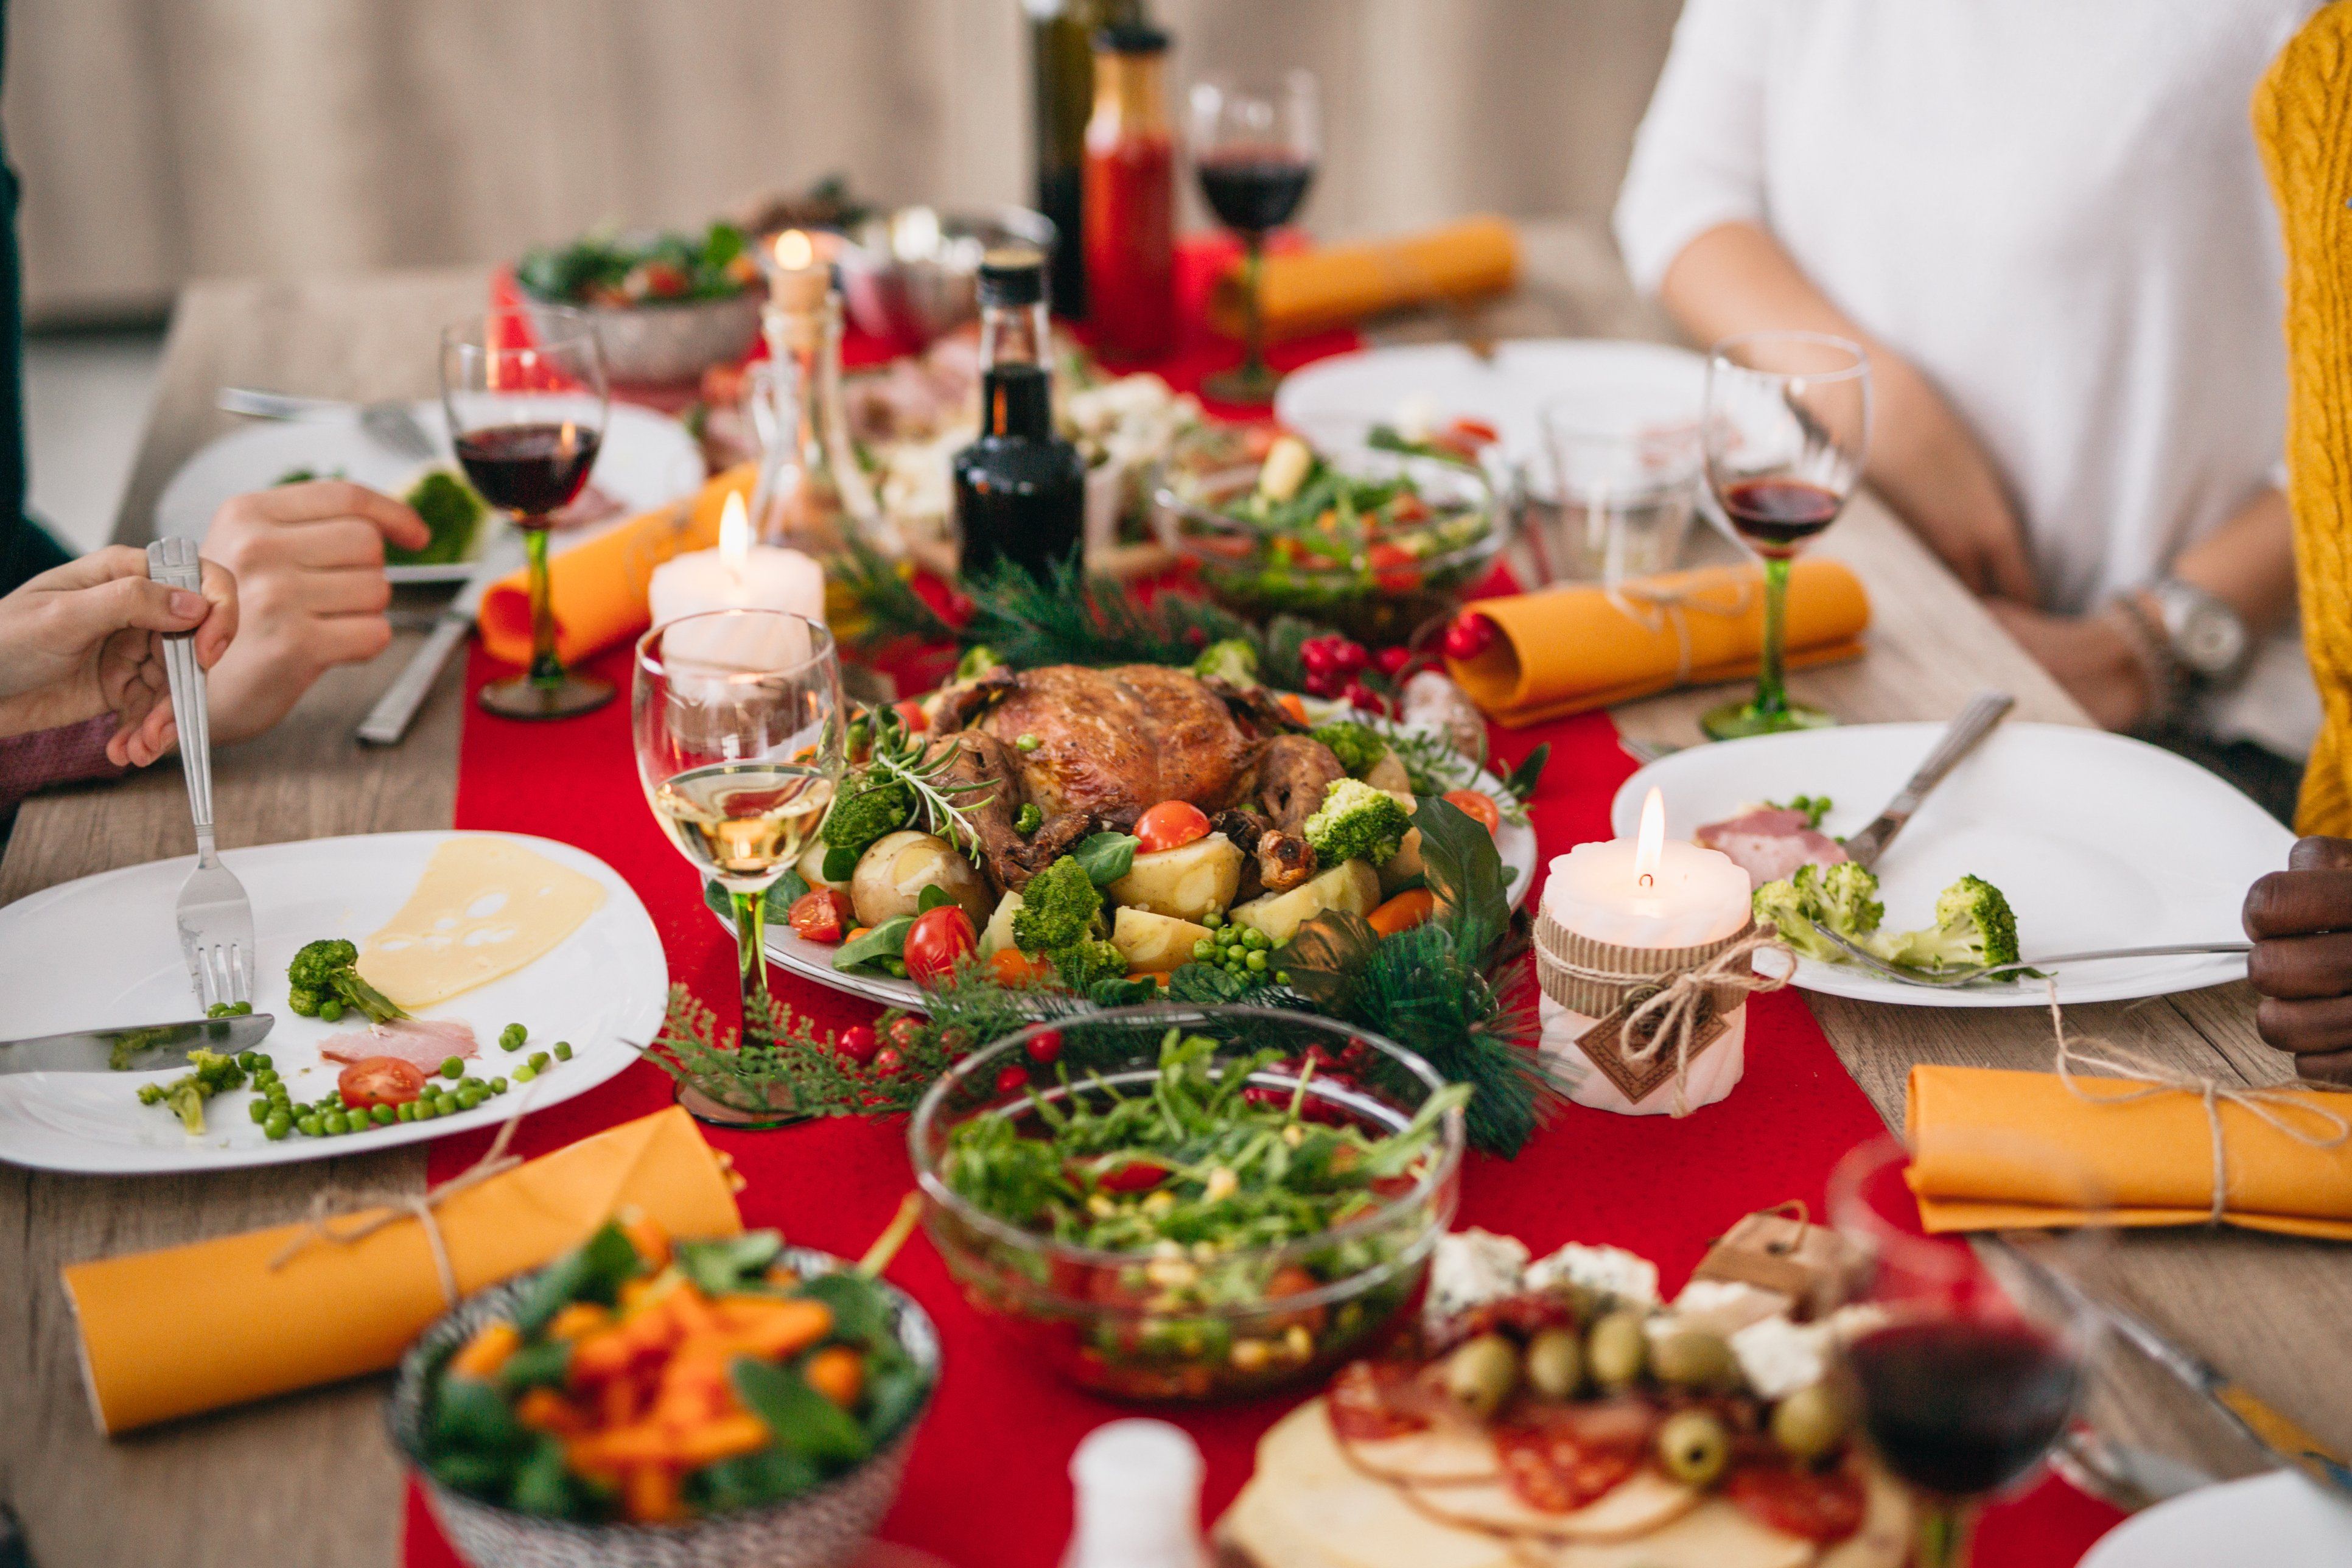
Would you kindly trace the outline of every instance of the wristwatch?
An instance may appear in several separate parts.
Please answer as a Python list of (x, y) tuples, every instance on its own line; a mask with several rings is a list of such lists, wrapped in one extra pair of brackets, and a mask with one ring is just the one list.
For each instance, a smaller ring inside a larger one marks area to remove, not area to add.
[(2250, 658), (2252, 640), (2242, 619), (2227, 601), (2178, 578), (2165, 578), (2137, 593), (2122, 595), (2115, 604), (2122, 613), (2119, 618), (2139, 655), (2150, 685), (2155, 718), (2172, 711), (2188, 689), (2224, 686), (2242, 674)]

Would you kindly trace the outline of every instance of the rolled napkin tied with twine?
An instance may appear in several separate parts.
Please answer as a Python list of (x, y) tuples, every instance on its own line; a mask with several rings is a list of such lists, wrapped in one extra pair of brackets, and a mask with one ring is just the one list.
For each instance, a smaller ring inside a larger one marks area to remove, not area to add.
[[(1715, 567), (1630, 580), (1610, 586), (1588, 583), (1475, 603), (1467, 607), (1491, 619), (1500, 634), (1475, 659), (1448, 661), (1451, 673), (1483, 711), (1504, 726), (1517, 728), (1638, 699), (1683, 685), (1727, 681), (1755, 675), (1760, 655), (1763, 593), (1759, 568)], [(1834, 561), (1811, 558), (1794, 563), (1787, 601), (1786, 660), (1791, 668), (1857, 658), (1870, 616), (1867, 595), (1853, 571)]]
[(327, 1237), (314, 1225), (286, 1226), (70, 1266), (61, 1272), (76, 1323), (89, 1392), (100, 1429), (110, 1434), (387, 1369), (451, 1302), (443, 1275), (460, 1296), (545, 1263), (583, 1241), (619, 1209), (635, 1208), (677, 1237), (732, 1236), (741, 1229), (732, 1171), (685, 1111), (673, 1106), (462, 1187), (453, 1181), (433, 1210), (440, 1245), (415, 1215), (381, 1205), (336, 1217)]
[[(1438, 301), (1465, 302), (1507, 291), (1517, 280), (1519, 251), (1515, 227), (1504, 218), (1486, 215), (1423, 233), (1267, 256), (1262, 265), (1261, 295), (1265, 333), (1278, 341), (1349, 324), (1386, 311)], [(1207, 307), (1210, 324), (1228, 337), (1241, 336), (1247, 310), (1246, 283), (1238, 267), (1217, 279)]]
[[(748, 500), (757, 478), (756, 465), (746, 464), (712, 479), (691, 499), (638, 515), (600, 535), (553, 556), (550, 563), (550, 597), (559, 656), (569, 664), (636, 636), (649, 626), (648, 588), (653, 568), (677, 554), (715, 548), (726, 497), (737, 493)], [(509, 664), (528, 665), (532, 647), (527, 574), (520, 571), (489, 585), (477, 617), (485, 649)]]

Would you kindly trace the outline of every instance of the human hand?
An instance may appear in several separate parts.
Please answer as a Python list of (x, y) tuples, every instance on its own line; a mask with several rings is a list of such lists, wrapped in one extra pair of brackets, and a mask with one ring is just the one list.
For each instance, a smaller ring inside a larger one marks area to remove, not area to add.
[(202, 562), (201, 593), (173, 589), (149, 578), (145, 552), (127, 546), (109, 546), (37, 575), (0, 599), (0, 735), (20, 734), (79, 722), (111, 711), (119, 722), (106, 747), (109, 760), (119, 765), (147, 765), (163, 753), (176, 736), (161, 642), (163, 634), (191, 633), (199, 667), (215, 668), (236, 633), (239, 614), (234, 575), (214, 561)]
[(2254, 945), (2249, 957), (2248, 978), (2263, 997), (2256, 1013), (2256, 1027), (2265, 1043), (2294, 1055), (2300, 1077), (2352, 1085), (2352, 839), (2313, 837), (2300, 839), (2290, 853), (2288, 870), (2265, 875), (2251, 887), (2242, 912), (2244, 928)]
[(2149, 714), (2154, 701), (2146, 669), (2126, 633), (2106, 616), (2056, 616), (1996, 598), (1986, 601), (1986, 607), (2013, 637), (2104, 729), (2127, 731)]
[(225, 563), (236, 574), (244, 599), (245, 631), (209, 680), (210, 714), (215, 738), (230, 742), (255, 734), (276, 722), (328, 668), (374, 658), (389, 643), (392, 629), (384, 613), (392, 593), (383, 571), (384, 542), (421, 549), (430, 535), (409, 506), (349, 481), (325, 480), (287, 485), (234, 497), (216, 511), (204, 542), (204, 554)]

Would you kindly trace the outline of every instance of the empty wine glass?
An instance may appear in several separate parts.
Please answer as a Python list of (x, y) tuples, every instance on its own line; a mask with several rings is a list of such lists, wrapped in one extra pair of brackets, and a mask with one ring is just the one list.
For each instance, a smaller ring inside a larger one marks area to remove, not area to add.
[(1306, 70), (1291, 70), (1273, 83), (1256, 86), (1213, 76), (1194, 84), (1190, 96), (1190, 146), (1204, 196), (1221, 221), (1238, 234), (1244, 247), (1243, 283), (1245, 298), (1244, 358), (1240, 367), (1206, 377), (1202, 389), (1212, 397), (1236, 405), (1269, 403), (1280, 381), (1265, 360), (1261, 288), (1263, 252), (1266, 236), (1294, 216), (1312, 181), (1319, 153), (1320, 117), (1317, 79)]
[(743, 1050), (773, 1047), (763, 942), (765, 892), (796, 861), (834, 799), (845, 763), (839, 668), (833, 638), (823, 623), (781, 611), (737, 608), (680, 617), (647, 632), (636, 645), (632, 726), (639, 776), (650, 807), (688, 862), (728, 890), (737, 932)]
[(2022, 1135), (1951, 1131), (1937, 1134), (1935, 1159), (1948, 1166), (1965, 1165), (1974, 1184), (1989, 1194), (2033, 1194), (2039, 1203), (2076, 1212), (2076, 1226), (2035, 1243), (2046, 1271), (2010, 1268), (1997, 1280), (1962, 1235), (1927, 1235), (1908, 1177), (1914, 1156), (1892, 1137), (1876, 1140), (1848, 1153), (1829, 1184), (1829, 1215), (1855, 1265), (1848, 1285), (1855, 1327), (1844, 1337), (1843, 1363), (1864, 1432), (1878, 1458), (1913, 1489), (1919, 1514), (1913, 1560), (1919, 1568), (1959, 1568), (1968, 1562), (1970, 1528), (1984, 1499), (2018, 1484), (2063, 1434), (2080, 1404), (2098, 1324), (2085, 1298), (2059, 1281), (2081, 1281), (2096, 1266), (2107, 1238), (2105, 1196), (2095, 1181), (2058, 1151)]
[(1570, 575), (1595, 578), (1609, 584), (1673, 570), (1679, 562), (1696, 504), (1701, 458), (1698, 426), (1687, 419), (1647, 421), (1626, 416), (1613, 399), (1586, 395), (1557, 398), (1539, 408), (1538, 417), (1551, 461), (1561, 539), (1567, 549)]
[(1786, 586), (1793, 556), (1838, 517), (1862, 474), (1868, 447), (1871, 395), (1867, 357), (1862, 347), (1843, 338), (1811, 331), (1762, 331), (1727, 339), (1710, 350), (1702, 424), (1706, 472), (1714, 497), (1736, 531), (1763, 560), (1765, 595), (1759, 685), (1753, 698), (1720, 705), (1701, 718), (1702, 731), (1717, 740), (1835, 724), (1833, 715), (1788, 700), (1783, 680)]
[(594, 328), (584, 314), (546, 305), (532, 311), (496, 310), (443, 330), (440, 360), (443, 401), (457, 456), (473, 487), (490, 503), (508, 510), (526, 538), (532, 628), (532, 657), (526, 674), (488, 683), (478, 695), (485, 710), (514, 719), (558, 718), (598, 708), (614, 694), (609, 681), (567, 670), (557, 652), (548, 580), (549, 516), (572, 501), (585, 484), (598, 452), (608, 410), (605, 370)]

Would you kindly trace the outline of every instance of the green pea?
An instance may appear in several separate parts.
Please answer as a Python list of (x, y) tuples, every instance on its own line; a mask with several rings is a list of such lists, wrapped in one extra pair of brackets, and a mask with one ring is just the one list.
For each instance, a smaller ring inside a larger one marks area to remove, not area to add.
[(559, 1040), (553, 1047), (553, 1053), (557, 1060), (571, 1060), (573, 1055), (572, 1048), (568, 1041)]
[(457, 1099), (461, 1109), (469, 1110), (478, 1107), (485, 1097), (485, 1092), (470, 1086), (459, 1091)]
[(274, 1060), (268, 1054), (255, 1052), (255, 1066), (263, 1069), (274, 1069)]
[(369, 1115), (371, 1121), (379, 1126), (390, 1126), (397, 1120), (397, 1114), (394, 1106), (379, 1103), (371, 1109)]
[(526, 1063), (516, 1068), (511, 1076), (516, 1082), (527, 1082), (537, 1077), (537, 1069)]
[(331, 1022), (339, 1021), (344, 1011), (343, 1004), (338, 999), (331, 997), (320, 1000), (317, 1015), (322, 1021)]
[(1276, 984), (1287, 987), (1291, 983), (1291, 977), (1286, 970), (1278, 970), (1274, 973), (1274, 978)]
[(250, 1119), (257, 1123), (265, 1121), (268, 1113), (268, 1101), (264, 1099), (256, 1099), (249, 1103), (248, 1110)]
[(1225, 925), (1225, 916), (1220, 911), (1213, 910), (1204, 914), (1202, 918), (1201, 923), (1213, 931), (1220, 929)]
[(499, 1039), (502, 1048), (510, 1052), (521, 1047), (528, 1037), (526, 1028), (519, 1023), (509, 1023), (501, 1030)]
[(490, 1079), (488, 1087), (492, 1095), (502, 1095), (508, 1091), (509, 1086), (507, 1079), (502, 1076)]
[(454, 1096), (446, 1093), (441, 1093), (433, 1097), (436, 1116), (447, 1116), (456, 1114), (459, 1107)]
[(544, 1071), (548, 1068), (551, 1058), (548, 1052), (533, 1052), (528, 1058), (528, 1065), (540, 1071)]
[(276, 1112), (268, 1117), (263, 1125), (264, 1137), (270, 1141), (281, 1141), (289, 1135), (294, 1125), (292, 1120), (282, 1112)]
[(1216, 945), (1213, 940), (1205, 938), (1196, 941), (1192, 947), (1192, 956), (1195, 960), (1203, 961), (1211, 959), (1216, 952)]
[(294, 1120), (295, 1128), (305, 1137), (320, 1136), (322, 1130), (322, 1121), (319, 1115), (307, 1112)]
[(1015, 741), (1016, 749), (1025, 753), (1036, 752), (1041, 747), (1043, 742), (1039, 737), (1034, 734), (1024, 734)]
[(462, 1058), (452, 1055), (443, 1061), (438, 1070), (442, 1078), (454, 1080), (462, 1077), (465, 1069)]
[(254, 1052), (249, 1049), (236, 1053), (235, 1059), (239, 1068), (249, 1073), (255, 1070), (258, 1064)]
[(349, 1131), (349, 1125), (346, 1116), (341, 1111), (331, 1111), (320, 1119), (322, 1131), (330, 1136), (344, 1134)]

